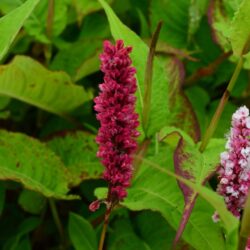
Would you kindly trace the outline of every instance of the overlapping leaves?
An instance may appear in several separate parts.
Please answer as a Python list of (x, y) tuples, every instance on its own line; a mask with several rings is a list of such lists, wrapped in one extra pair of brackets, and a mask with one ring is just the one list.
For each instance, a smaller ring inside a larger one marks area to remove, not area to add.
[(73, 198), (67, 195), (69, 190), (68, 185), (68, 172), (59, 158), (43, 144), (37, 140), (20, 133), (13, 133), (2, 130), (0, 130), (0, 180), (11, 180), (19, 182), (23, 184), (25, 188), (38, 192), (47, 197), (52, 197), (62, 199)]
[[(162, 147), (159, 153), (150, 157), (146, 157), (154, 164), (150, 164), (147, 160), (144, 161), (139, 172), (133, 182), (132, 186), (129, 190), (128, 196), (124, 203), (124, 205), (132, 210), (137, 210), (149, 209), (155, 211), (159, 211), (168, 222), (177, 230), (178, 225), (182, 216), (184, 204), (182, 194), (176, 182), (175, 178), (170, 177), (170, 172), (174, 169), (172, 157), (173, 151), (168, 147)], [(183, 239), (195, 248), (198, 249), (225, 249), (225, 244), (220, 226), (212, 221), (211, 217), (213, 214), (215, 208), (208, 206), (206, 202), (199, 197), (183, 234)], [(220, 209), (224, 215), (223, 221), (226, 222), (226, 226), (227, 230), (236, 230), (237, 226), (237, 222), (234, 221), (234, 217), (230, 215), (227, 211), (222, 198), (206, 188), (200, 188), (199, 193), (203, 193), (203, 197), (216, 207)], [(159, 164), (162, 167), (156, 167), (155, 163)]]

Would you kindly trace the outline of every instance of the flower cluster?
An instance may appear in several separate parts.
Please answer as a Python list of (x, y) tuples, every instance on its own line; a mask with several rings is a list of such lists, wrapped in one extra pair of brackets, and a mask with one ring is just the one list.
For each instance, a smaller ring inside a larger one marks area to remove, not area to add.
[[(128, 54), (132, 51), (132, 47), (124, 47), (123, 40), (118, 40), (114, 46), (108, 41), (104, 41), (104, 52), (100, 55), (101, 63), (101, 70), (104, 74), (104, 83), (99, 85), (101, 92), (99, 96), (95, 98), (95, 109), (98, 113), (97, 118), (100, 122), (100, 128), (96, 140), (99, 145), (99, 149), (97, 156), (102, 159), (102, 162), (105, 167), (104, 178), (109, 184), (109, 192), (107, 201), (114, 203), (122, 200), (127, 196), (126, 188), (130, 185), (130, 181), (132, 176), (132, 155), (135, 151), (137, 147), (137, 143), (135, 139), (140, 134), (136, 129), (139, 124), (138, 119), (138, 115), (134, 112), (136, 99), (135, 95), (136, 89), (135, 68), (131, 66), (131, 60)], [(97, 209), (99, 205), (98, 202), (93, 202), (90, 206), (91, 211)]]
[[(226, 151), (221, 154), (221, 167), (219, 170), (219, 184), (217, 190), (218, 193), (223, 196), (228, 209), (235, 217), (240, 218), (242, 209), (243, 209), (250, 186), (250, 120), (249, 111), (247, 107), (243, 106), (238, 109), (232, 116), (232, 126), (228, 140), (226, 146)], [(213, 217), (214, 221), (218, 221), (219, 217), (216, 212)], [(250, 241), (248, 241), (248, 246), (250, 250)]]

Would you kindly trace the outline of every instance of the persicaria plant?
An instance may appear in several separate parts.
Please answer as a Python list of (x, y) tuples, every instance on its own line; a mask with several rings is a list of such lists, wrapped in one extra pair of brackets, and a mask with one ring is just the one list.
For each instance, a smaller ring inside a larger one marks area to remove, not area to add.
[(250, 0), (229, 1), (219, 0), (182, 1), (150, 0), (137, 1), (127, 0), (87, 0), (83, 1), (25, 0), (21, 1), (0, 1), (0, 215), (0, 249), (10, 250), (164, 250), (250, 250), (250, 244), (250, 77)]

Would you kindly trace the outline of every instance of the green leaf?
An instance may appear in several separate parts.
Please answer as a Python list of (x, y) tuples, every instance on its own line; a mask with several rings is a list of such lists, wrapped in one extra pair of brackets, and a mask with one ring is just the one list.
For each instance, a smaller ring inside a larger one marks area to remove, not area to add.
[(199, 25), (201, 18), (205, 11), (204, 10), (206, 3), (202, 0), (197, 1), (185, 0), (172, 1), (170, 0), (155, 0), (151, 2), (151, 13), (150, 17), (151, 23), (151, 27), (155, 27), (159, 20), (162, 20), (164, 24), (160, 35), (160, 39), (171, 45), (178, 48), (186, 48), (191, 37), (196, 31)]
[(26, 188), (40, 193), (47, 197), (52, 197), (60, 199), (71, 199), (71, 196), (67, 196), (68, 188), (68, 174), (66, 169), (60, 159), (42, 143), (37, 140), (20, 133), (13, 133), (0, 130), (0, 180), (12, 180), (23, 184)]
[(116, 220), (114, 224), (112, 225), (112, 229), (113, 229), (109, 236), (108, 245), (107, 249), (112, 250), (118, 250), (116, 249), (123, 250), (133, 250), (137, 249), (144, 250), (150, 250), (150, 248), (141, 238), (136, 235), (132, 226), (129, 220), (127, 219), (122, 218), (117, 220)]
[[(99, 0), (103, 7), (107, 15), (109, 22), (112, 34), (115, 40), (120, 39), (124, 40), (125, 44), (133, 47), (133, 52), (132, 50), (131, 56), (133, 63), (137, 71), (138, 88), (137, 93), (137, 111), (140, 115), (141, 119), (142, 110), (144, 90), (144, 86), (143, 85), (147, 58), (149, 50), (148, 46), (131, 30), (121, 22), (113, 11), (109, 6), (104, 0)], [(157, 132), (162, 127), (167, 124), (167, 116), (169, 112), (168, 107), (168, 81), (166, 75), (161, 73), (164, 71), (163, 67), (157, 57), (154, 60), (153, 76), (152, 85), (151, 104), (148, 128), (147, 135), (151, 136)]]
[(98, 199), (105, 199), (107, 196), (108, 192), (108, 188), (106, 187), (98, 187), (100, 188), (96, 188), (94, 192), (94, 194), (97, 198)]
[(23, 190), (19, 196), (18, 201), (19, 205), (23, 208), (23, 210), (32, 214), (40, 214), (44, 208), (46, 204), (46, 198), (40, 194), (36, 192), (28, 190)]
[(20, 6), (23, 2), (20, 0), (1, 0), (0, 5), (0, 10), (2, 14), (6, 14), (11, 11)]
[(27, 235), (23, 237), (18, 244), (15, 249), (16, 250), (32, 250), (32, 248), (29, 237), (28, 235)]
[[(191, 180), (200, 185), (204, 185), (209, 178), (214, 172), (217, 168), (220, 162), (219, 157), (220, 152), (224, 150), (225, 141), (222, 139), (212, 139), (205, 152), (201, 153), (199, 150), (198, 145), (195, 145), (191, 138), (189, 138), (184, 132), (180, 131), (175, 131), (171, 128), (166, 128), (160, 132), (160, 139), (163, 140), (171, 146), (175, 150), (174, 155), (174, 165), (176, 174), (185, 178)], [(185, 205), (181, 221), (178, 229), (175, 241), (177, 243), (188, 221), (191, 214), (197, 198), (198, 193), (191, 188), (187, 186), (180, 180), (178, 180), (179, 185), (183, 193)], [(169, 129), (169, 136), (166, 134)]]
[[(90, 73), (92, 73), (98, 70), (100, 62), (99, 59), (99, 54), (101, 53), (100, 49), (102, 45), (101, 40), (81, 40), (72, 44), (66, 49), (59, 51), (50, 65), (50, 69), (55, 70), (62, 70), (66, 72), (71, 75), (73, 79), (78, 80)], [(90, 64), (92, 58), (92, 64)]]
[(201, 130), (201, 134), (204, 134), (205, 130), (207, 126), (206, 121), (207, 121), (206, 116), (206, 108), (209, 103), (210, 99), (209, 95), (208, 94), (205, 90), (200, 87), (196, 86), (192, 86), (194, 87), (187, 88), (185, 92), (189, 100), (192, 104), (193, 108), (199, 122), (199, 125)]
[(144, 14), (140, 8), (136, 8), (136, 12), (137, 11), (140, 22), (140, 37), (145, 38), (146, 38), (150, 37), (150, 33), (148, 25), (147, 20)]
[(7, 97), (3, 95), (0, 95), (0, 110), (1, 110), (7, 107), (10, 102), (11, 98)]
[(68, 229), (69, 233), (69, 236), (75, 249), (76, 250), (97, 250), (97, 240), (94, 229), (92, 227), (89, 222), (82, 217), (76, 214), (70, 212)]
[[(214, 134), (214, 137), (220, 138), (225, 137), (225, 136), (230, 130), (231, 123), (231, 119), (233, 114), (237, 108), (237, 106), (231, 102), (228, 102), (225, 107), (220, 119), (217, 127)], [(216, 100), (212, 102), (210, 102), (208, 113), (208, 119), (210, 122), (216, 109), (218, 105), (219, 101), (220, 100)]]
[[(101, 6), (99, 2), (98, 4), (98, 0), (73, 0), (73, 4), (76, 10), (78, 18), (78, 22), (81, 23), (84, 17), (90, 14), (91, 13), (95, 12), (101, 9)], [(110, 5), (114, 0), (107, 0), (107, 1)]]
[(40, 0), (28, 0), (19, 7), (9, 13), (0, 19), (0, 31), (1, 35), (0, 46), (0, 60), (4, 57), (16, 36), (19, 31), (23, 25), (25, 21), (30, 15), (39, 1)]
[[(47, 29), (47, 23), (49, 0), (42, 0), (38, 5), (34, 12), (31, 16), (26, 22), (25, 24), (25, 28), (28, 34), (34, 37), (39, 41), (46, 43), (49, 43), (49, 41)], [(67, 25), (67, 17), (68, 9), (70, 2), (70, 0), (61, 0), (59, 1), (54, 1), (54, 8), (52, 28), (51, 33), (51, 37), (53, 38), (59, 36)]]
[(93, 55), (85, 60), (77, 69), (76, 74), (74, 78), (75, 81), (77, 81), (89, 75), (98, 71), (100, 67), (99, 54), (100, 56), (101, 50), (97, 50)]
[(18, 246), (16, 246), (15, 250), (32, 250), (32, 248), (29, 237), (27, 235), (23, 237), (22, 240), (21, 239), (19, 243)]
[(229, 51), (231, 48), (230, 42), (229, 42), (228, 38), (230, 34), (230, 19), (228, 15), (229, 15), (226, 9), (227, 4), (226, 4), (224, 0), (222, 5), (220, 0), (214, 0), (210, 5), (208, 15), (209, 21), (210, 19), (211, 26), (213, 30), (213, 37), (216, 42), (225, 50), (223, 51)]
[[(214, 0), (210, 7), (209, 16), (212, 26), (214, 30), (214, 38), (221, 46), (225, 51), (232, 49), (234, 53), (237, 57), (244, 54), (246, 59), (244, 66), (245, 68), (249, 68), (249, 61), (250, 55), (249, 50), (250, 36), (250, 32), (249, 28), (250, 24), (250, 19), (248, 14), (250, 10), (250, 4), (248, 0), (239, 0), (237, 1), (233, 0), (225, 1)], [(237, 58), (231, 58), (233, 62)]]
[[(247, 53), (249, 51), (250, 35), (250, 15), (249, 17), (250, 9), (250, 1), (248, 0), (243, 0), (240, 5), (232, 21), (231, 26), (230, 39), (233, 51), (235, 55), (240, 56), (243, 54)], [(245, 47), (248, 43), (248, 51), (244, 51)]]
[(85, 92), (83, 88), (72, 83), (69, 76), (63, 72), (53, 72), (48, 70), (31, 58), (23, 56), (16, 56), (14, 60), (10, 64), (6, 65), (0, 66), (0, 94), (15, 98), (56, 114), (64, 116), (69, 112), (82, 104), (86, 101), (91, 99), (91, 95)]
[[(203, 186), (205, 183), (214, 172), (217, 168), (219, 164), (219, 155), (224, 149), (225, 144), (224, 140), (212, 139), (205, 152), (201, 153), (195, 145), (188, 142), (180, 135), (175, 135), (180, 138), (176, 149), (174, 155), (175, 172), (178, 175), (193, 181)], [(185, 202), (185, 206), (179, 228), (177, 232), (176, 241), (177, 242), (181, 235), (192, 212), (192, 210), (195, 204), (198, 193), (192, 190), (192, 188), (188, 187), (180, 181), (178, 181), (184, 197)]]
[(206, 12), (209, 0), (195, 0), (193, 1), (191, 1), (189, 8), (189, 19), (188, 41), (190, 41), (192, 37), (195, 33), (199, 27), (201, 19)]
[[(27, 237), (27, 234), (34, 230), (40, 224), (41, 220), (35, 217), (30, 217), (21, 223), (17, 230), (14, 229), (16, 232), (13, 237), (12, 237), (8, 240), (6, 242), (3, 248), (3, 250), (13, 250), (20, 249), (20, 244), (25, 244), (27, 247), (27, 244), (21, 242)], [(23, 248), (23, 249), (27, 250), (24, 248)], [(27, 249), (29, 249), (28, 247)]]
[(5, 202), (5, 198), (6, 194), (4, 185), (2, 184), (4, 183), (0, 183), (0, 216), (1, 216), (4, 209)]
[(72, 175), (71, 180), (71, 185), (74, 186), (79, 185), (81, 181), (88, 179), (95, 179), (100, 177), (104, 169), (99, 160), (96, 156), (98, 149), (97, 145), (95, 141), (95, 136), (85, 132), (79, 131), (75, 133), (69, 133), (62, 137), (56, 137), (49, 141), (47, 144), (62, 160), (65, 165)]
[(143, 239), (147, 244), (150, 248), (152, 250), (166, 249), (171, 249), (173, 241), (175, 234), (175, 232), (161, 215), (160, 213), (149, 211), (143, 211), (137, 215), (133, 220), (136, 224), (137, 233), (141, 239)]
[[(123, 204), (130, 209), (138, 211), (140, 210), (147, 209), (160, 212), (170, 225), (176, 229), (177, 229), (183, 210), (184, 205), (182, 195), (174, 178), (176, 176), (169, 170), (173, 170), (172, 150), (167, 147), (163, 147), (157, 155), (149, 157), (150, 161), (145, 160), (141, 166), (140, 171), (134, 179), (131, 187), (128, 191), (128, 196)], [(227, 210), (222, 197), (208, 189), (197, 184), (194, 184), (187, 180), (184, 184), (188, 183), (214, 207), (208, 206), (206, 202), (198, 198), (196, 205), (194, 208), (183, 235), (183, 239), (195, 248), (201, 250), (216, 249), (225, 249), (225, 245), (221, 231), (220, 226), (212, 221), (212, 216), (215, 210), (217, 210), (221, 216), (222, 220), (225, 224), (225, 226), (229, 232), (237, 227), (237, 221)], [(159, 167), (160, 164), (165, 167)], [(155, 162), (159, 164), (151, 163)]]
[[(46, 43), (50, 42), (48, 37), (47, 24), (49, 0), (44, 0), (39, 2), (34, 11), (29, 17), (24, 24), (24, 26), (28, 34), (34, 37), (39, 41)], [(54, 1), (53, 14), (53, 21), (51, 29), (51, 34), (52, 38), (54, 38), (61, 34), (67, 24), (68, 18), (68, 8), (71, 0), (61, 0), (59, 1)], [(0, 8), (4, 14), (21, 5), (23, 0), (11, 0), (11, 5), (8, 0), (2, 0), (0, 4)]]
[(83, 39), (90, 39), (92, 40), (99, 39), (103, 40), (106, 39), (111, 36), (110, 31), (109, 24), (107, 19), (106, 16), (101, 13), (98, 12), (85, 17), (84, 21), (81, 28), (80, 37), (78, 38)]
[(166, 73), (169, 77), (170, 86), (169, 97), (169, 101), (170, 113), (168, 117), (168, 126), (173, 126), (177, 127), (181, 129), (187, 133), (192, 137), (195, 142), (199, 141), (200, 137), (200, 130), (197, 118), (195, 114), (192, 106), (187, 97), (182, 89), (182, 87), (184, 80), (184, 76), (183, 72), (184, 70), (184, 66), (180, 60), (174, 57), (168, 59), (164, 59), (166, 66)]

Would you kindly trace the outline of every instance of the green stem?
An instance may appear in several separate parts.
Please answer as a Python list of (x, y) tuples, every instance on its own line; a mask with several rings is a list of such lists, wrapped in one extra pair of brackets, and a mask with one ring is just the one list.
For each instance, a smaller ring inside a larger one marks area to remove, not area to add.
[(244, 237), (242, 237), (240, 235), (239, 239), (238, 250), (245, 250), (247, 243), (247, 241), (248, 239)]
[(65, 237), (63, 236), (65, 236), (62, 224), (56, 207), (55, 201), (51, 198), (49, 199), (49, 203), (52, 214), (54, 221), (59, 233), (61, 239), (62, 245), (62, 246), (66, 246)]
[(98, 250), (103, 250), (104, 243), (105, 241), (106, 233), (108, 225), (109, 219), (111, 213), (112, 207), (112, 206), (111, 204), (109, 208), (108, 206), (105, 214), (104, 223), (104, 225), (103, 226), (101, 235), (99, 243)]
[[(48, 3), (48, 13), (47, 18), (46, 33), (49, 40), (51, 39), (53, 30), (54, 12), (55, 0), (49, 0)], [(46, 64), (48, 65), (50, 61), (52, 54), (52, 46), (53, 45), (49, 44), (45, 46), (44, 51), (46, 60)]]
[(227, 87), (227, 88), (224, 93), (217, 108), (206, 132), (203, 138), (199, 149), (201, 153), (202, 152), (203, 152), (207, 146), (211, 137), (213, 136), (214, 132), (217, 127), (219, 120), (226, 104), (228, 100), (232, 90), (235, 85), (236, 81), (237, 81), (238, 77), (243, 65), (243, 57), (240, 57), (233, 74)]
[(49, 39), (50, 39), (52, 35), (53, 27), (54, 11), (54, 0), (49, 0), (48, 5), (48, 12), (47, 21), (46, 32)]

